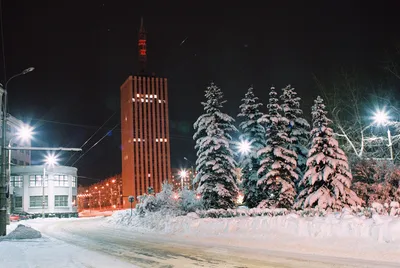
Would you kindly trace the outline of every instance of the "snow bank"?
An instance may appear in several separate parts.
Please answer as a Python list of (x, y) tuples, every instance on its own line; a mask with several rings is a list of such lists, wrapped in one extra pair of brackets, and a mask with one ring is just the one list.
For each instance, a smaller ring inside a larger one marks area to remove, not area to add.
[(135, 229), (141, 232), (160, 232), (165, 233), (166, 224), (172, 221), (178, 217), (175, 212), (170, 210), (163, 210), (155, 212), (149, 212), (144, 216), (138, 214), (134, 208), (131, 216), (131, 209), (114, 212), (112, 216), (107, 218), (107, 222), (111, 224), (122, 226), (130, 227)]
[(41, 238), (42, 236), (40, 232), (30, 227), (20, 224), (15, 228), (15, 229), (2, 239), (5, 240), (15, 240), (30, 239), (34, 239)]
[(108, 223), (132, 228), (142, 232), (156, 232), (168, 234), (190, 235), (201, 236), (233, 236), (252, 239), (266, 239), (279, 236), (287, 236), (301, 238), (340, 238), (347, 239), (349, 238), (366, 239), (382, 243), (394, 243), (400, 245), (400, 218), (396, 217), (373, 214), (371, 218), (356, 216), (346, 210), (341, 213), (334, 213), (328, 214), (322, 217), (303, 217), (297, 214), (291, 213), (280, 216), (269, 216), (251, 217), (247, 216), (230, 218), (201, 218), (195, 213), (190, 213), (186, 216), (180, 216), (176, 217), (169, 215), (166, 211), (150, 213), (143, 217), (138, 216), (135, 212), (131, 217), (130, 210), (116, 212), (108, 219)]

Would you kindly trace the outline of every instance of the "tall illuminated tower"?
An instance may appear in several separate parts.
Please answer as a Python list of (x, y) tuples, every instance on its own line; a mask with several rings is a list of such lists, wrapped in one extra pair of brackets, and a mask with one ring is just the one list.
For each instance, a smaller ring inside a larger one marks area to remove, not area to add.
[(137, 196), (147, 193), (149, 187), (152, 187), (156, 193), (160, 191), (162, 182), (166, 180), (171, 181), (169, 128), (167, 79), (148, 75), (147, 72), (147, 47), (146, 49), (147, 38), (142, 19), (138, 39), (139, 67), (138, 75), (130, 76), (127, 79), (121, 86), (121, 125), (122, 157), (122, 171), (123, 199), (124, 207), (129, 207), (128, 196)]

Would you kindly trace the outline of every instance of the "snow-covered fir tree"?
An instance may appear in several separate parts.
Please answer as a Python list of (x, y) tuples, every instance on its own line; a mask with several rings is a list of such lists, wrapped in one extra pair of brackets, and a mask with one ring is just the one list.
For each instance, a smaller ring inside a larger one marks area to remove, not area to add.
[(250, 207), (256, 207), (262, 199), (262, 196), (257, 185), (258, 177), (257, 172), (260, 166), (257, 154), (258, 150), (265, 147), (265, 129), (258, 120), (263, 116), (263, 113), (259, 111), (262, 104), (259, 100), (259, 98), (254, 95), (253, 88), (250, 87), (242, 100), (242, 104), (239, 106), (240, 110), (238, 117), (243, 119), (239, 126), (241, 134), (240, 137), (240, 141), (249, 146), (247, 152), (242, 152), (239, 162), (239, 167), (241, 168), (242, 176), (242, 186), (244, 197), (243, 202)]
[(305, 187), (300, 193), (296, 204), (296, 208), (308, 208), (317, 207), (321, 209), (328, 209), (336, 211), (340, 210), (345, 207), (361, 205), (363, 201), (350, 189), (352, 180), (352, 175), (349, 169), (349, 164), (344, 152), (339, 147), (338, 141), (333, 136), (333, 131), (329, 126), (331, 120), (327, 118), (327, 112), (322, 98), (318, 96), (312, 108), (312, 114), (313, 128), (311, 132), (312, 140), (312, 144), (308, 154), (307, 169), (303, 177), (300, 182), (300, 186)]
[(198, 186), (197, 192), (201, 195), (203, 205), (206, 209), (213, 208), (233, 208), (237, 199), (238, 193), (235, 172), (236, 163), (234, 159), (231, 144), (232, 139), (229, 132), (237, 131), (233, 124), (234, 119), (221, 111), (225, 102), (222, 91), (213, 82), (205, 91), (206, 102), (202, 102), (205, 113), (199, 117), (197, 121), (194, 123), (195, 133), (193, 137), (196, 141), (197, 156), (196, 165), (196, 170), (198, 173), (196, 177), (196, 182)]
[(289, 123), (288, 119), (281, 115), (282, 110), (278, 102), (277, 93), (273, 86), (269, 94), (268, 114), (262, 117), (259, 121), (266, 124), (266, 146), (258, 151), (258, 155), (260, 159), (260, 167), (258, 171), (259, 180), (257, 184), (266, 195), (265, 199), (260, 202), (259, 207), (262, 208), (270, 207), (279, 208), (291, 208), (294, 202), (296, 193), (294, 181), (297, 179), (296, 166), (296, 152), (286, 148), (286, 144), (290, 142), (290, 140), (285, 129)]
[(308, 151), (309, 135), (309, 130), (310, 126), (308, 122), (303, 117), (303, 112), (300, 106), (300, 102), (301, 98), (297, 96), (295, 89), (289, 85), (282, 89), (282, 93), (280, 97), (283, 103), (282, 104), (283, 115), (290, 121), (286, 129), (290, 141), (287, 148), (288, 148), (296, 152), (297, 156), (297, 166), (296, 171), (298, 175), (299, 179), (302, 178), (306, 168), (306, 164)]

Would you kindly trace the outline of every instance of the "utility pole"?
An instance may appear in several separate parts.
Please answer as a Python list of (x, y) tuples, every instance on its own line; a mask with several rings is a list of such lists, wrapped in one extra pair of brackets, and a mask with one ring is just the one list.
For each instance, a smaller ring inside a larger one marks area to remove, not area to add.
[(5, 75), (5, 82), (2, 99), (2, 137), (1, 135), (2, 140), (1, 144), (2, 148), (2, 152), (1, 156), (2, 160), (1, 167), (0, 190), (0, 236), (6, 236), (6, 228), (8, 216), (7, 215), (7, 206), (9, 194), (9, 184), (7, 174), (7, 161), (6, 157), (7, 153), (6, 148), (7, 143), (6, 138), (7, 130), (6, 132), (7, 126), (7, 114), (8, 98), (7, 94), (8, 84), (11, 80), (19, 76), (24, 75), (35, 70), (31, 67), (26, 69), (19, 73), (12, 76), (7, 80)]

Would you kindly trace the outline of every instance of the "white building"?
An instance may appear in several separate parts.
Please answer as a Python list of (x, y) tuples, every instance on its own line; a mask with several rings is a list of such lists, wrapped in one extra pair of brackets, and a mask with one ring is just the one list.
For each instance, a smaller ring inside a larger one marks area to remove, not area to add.
[[(12, 166), (11, 171), (11, 209), (12, 213), (25, 212), (32, 214), (43, 214), (43, 208), (46, 216), (73, 217), (77, 217), (77, 203), (76, 199), (77, 193), (77, 169), (73, 167), (63, 166), (46, 167), (44, 185), (43, 180), (44, 166)], [(43, 206), (43, 198), (44, 200), (44, 209)]]

